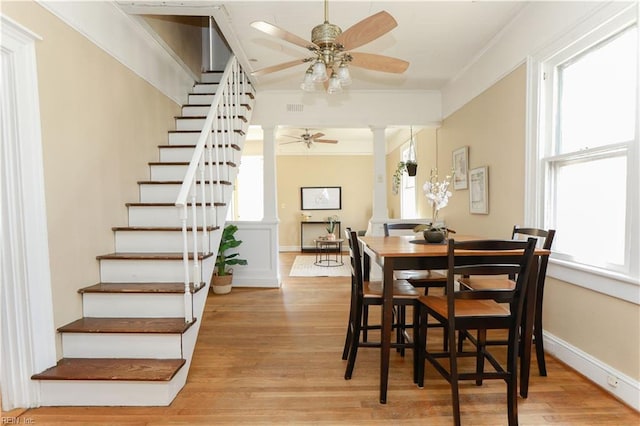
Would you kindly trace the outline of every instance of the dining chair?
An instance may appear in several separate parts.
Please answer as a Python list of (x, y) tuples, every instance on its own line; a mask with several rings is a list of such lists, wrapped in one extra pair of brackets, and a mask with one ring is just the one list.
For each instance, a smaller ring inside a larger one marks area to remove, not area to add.
[[(452, 239), (448, 240), (447, 255), (447, 277), (446, 294), (442, 296), (420, 296), (417, 304), (419, 311), (413, 322), (418, 322), (418, 332), (416, 340), (417, 363), (414, 367), (418, 385), (423, 388), (426, 360), (450, 383), (452, 398), (454, 424), (460, 425), (459, 380), (475, 380), (478, 386), (486, 379), (503, 379), (507, 385), (508, 425), (517, 425), (517, 364), (519, 344), (519, 329), (523, 313), (524, 301), (535, 248), (535, 238), (524, 241), (501, 240), (482, 240), (457, 242)], [(511, 289), (469, 290), (455, 290), (456, 276), (495, 275), (500, 274), (516, 276), (515, 286)], [(427, 344), (428, 316), (447, 326), (446, 330), (449, 350), (437, 352), (431, 350)], [(495, 329), (507, 330), (508, 339), (506, 361), (501, 364), (485, 345), (487, 331)], [(474, 351), (459, 351), (455, 343), (455, 331), (468, 333), (475, 330), (477, 344)], [(475, 357), (475, 372), (460, 372), (458, 362), (461, 357)], [(493, 371), (484, 371), (485, 360), (493, 367)], [(464, 250), (466, 254), (456, 256), (456, 250)], [(513, 250), (521, 250), (520, 254), (513, 254)], [(469, 251), (478, 252), (470, 256)], [(446, 363), (440, 360), (448, 361), (448, 370)]]
[[(534, 314), (533, 342), (535, 346), (536, 356), (540, 376), (547, 376), (546, 365), (542, 334), (543, 330), (542, 322), (543, 308), (544, 290), (548, 260), (548, 256), (541, 256), (538, 269), (536, 287), (536, 294)], [(493, 277), (463, 278), (459, 281), (467, 288), (474, 290), (488, 289), (492, 288), (501, 289), (510, 289), (514, 287), (515, 283), (513, 276), (509, 277)], [(555, 234), (555, 229), (546, 230), (535, 228), (526, 228), (515, 225), (512, 231), (512, 239), (519, 239), (532, 237), (536, 237), (538, 246), (540, 242), (543, 249), (550, 250), (552, 245)], [(493, 340), (486, 343), (490, 345), (501, 344), (506, 344), (505, 340)], [(464, 334), (460, 334), (459, 345), (464, 338)], [(525, 388), (524, 395), (528, 394)]]
[[(440, 272), (432, 270), (400, 270), (394, 272), (394, 276), (398, 279), (405, 279), (415, 287), (420, 288), (424, 288), (424, 293), (428, 294), (430, 288), (444, 288), (446, 285), (447, 276)], [(383, 226), (385, 236), (391, 236), (394, 230), (406, 235), (408, 230), (413, 230), (420, 223), (412, 223), (400, 222), (398, 223), (384, 223)]]
[[(382, 281), (363, 281), (362, 258), (360, 246), (356, 232), (347, 227), (345, 231), (348, 242), (351, 271), (351, 302), (348, 326), (343, 353), (343, 359), (348, 359), (344, 378), (347, 380), (351, 379), (359, 347), (368, 347), (381, 348), (381, 341), (371, 342), (360, 338), (364, 329), (381, 329), (380, 325), (370, 325), (367, 320), (368, 307), (373, 305), (382, 306)], [(393, 303), (396, 313), (393, 327), (401, 332), (392, 347), (400, 348), (414, 348), (414, 336), (409, 337), (406, 328), (413, 327), (413, 336), (417, 330), (417, 324), (407, 325), (405, 321), (405, 316), (398, 313), (407, 306), (415, 306), (415, 301), (420, 294), (411, 284), (404, 280), (393, 280)], [(414, 366), (417, 361), (417, 355), (414, 349)]]

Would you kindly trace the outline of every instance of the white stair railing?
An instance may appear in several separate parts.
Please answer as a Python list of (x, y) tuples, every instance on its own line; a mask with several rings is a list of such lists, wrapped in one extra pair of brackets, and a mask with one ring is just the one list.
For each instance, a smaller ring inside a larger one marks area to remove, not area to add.
[[(202, 241), (202, 255), (209, 255), (216, 247), (211, 247), (211, 238), (208, 232), (207, 213), (211, 214), (214, 222), (211, 226), (221, 226), (217, 223), (216, 202), (224, 202), (223, 177), (230, 178), (227, 165), (228, 151), (233, 149), (236, 135), (235, 128), (239, 122), (239, 110), (241, 97), (247, 93), (248, 79), (234, 56), (227, 64), (207, 115), (201, 132), (175, 204), (179, 211), (183, 238), (183, 257), (185, 296), (184, 300), (185, 314), (185, 321), (189, 323), (193, 322), (193, 310), (190, 283), (199, 284), (204, 278), (200, 267), (198, 241)], [(201, 228), (198, 232), (197, 215), (198, 192), (201, 199)], [(192, 226), (189, 232), (188, 225), (189, 210), (191, 210)], [(191, 253), (188, 242), (190, 232), (192, 239)]]

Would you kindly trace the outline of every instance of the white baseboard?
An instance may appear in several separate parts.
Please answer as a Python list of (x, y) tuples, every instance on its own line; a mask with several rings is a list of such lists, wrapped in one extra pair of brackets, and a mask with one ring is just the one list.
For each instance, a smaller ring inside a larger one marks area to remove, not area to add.
[[(543, 334), (545, 351), (574, 369), (605, 390), (617, 398), (637, 411), (640, 411), (640, 382), (628, 376), (559, 338), (549, 333), (545, 332)], [(610, 377), (617, 382), (617, 386), (613, 386), (608, 383)]]

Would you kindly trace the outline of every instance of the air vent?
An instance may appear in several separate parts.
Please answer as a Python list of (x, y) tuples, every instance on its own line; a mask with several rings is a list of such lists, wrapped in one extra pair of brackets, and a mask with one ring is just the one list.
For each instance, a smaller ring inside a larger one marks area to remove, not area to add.
[(286, 107), (287, 112), (303, 112), (303, 104), (287, 104)]

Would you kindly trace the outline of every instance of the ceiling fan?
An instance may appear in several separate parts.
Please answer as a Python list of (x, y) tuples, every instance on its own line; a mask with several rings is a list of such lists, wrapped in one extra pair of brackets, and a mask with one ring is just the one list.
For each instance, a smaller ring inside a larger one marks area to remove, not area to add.
[(320, 133), (320, 132), (312, 134), (309, 133), (309, 129), (305, 129), (304, 133), (298, 136), (284, 135), (283, 136), (296, 139), (296, 140), (286, 142), (282, 142), (281, 145), (296, 143), (302, 143), (306, 144), (307, 148), (311, 148), (313, 143), (324, 143), (335, 144), (339, 142), (337, 140), (323, 139), (319, 139), (324, 136), (324, 133)]
[(343, 32), (337, 25), (328, 22), (328, 0), (324, 0), (324, 23), (317, 25), (312, 29), (310, 42), (296, 35), (267, 22), (261, 21), (255, 21), (250, 25), (255, 29), (307, 49), (312, 52), (312, 56), (275, 65), (255, 71), (251, 75), (258, 76), (283, 70), (304, 63), (309, 63), (301, 88), (306, 91), (314, 91), (316, 83), (324, 83), (328, 93), (335, 93), (341, 91), (342, 87), (351, 83), (351, 79), (348, 66), (351, 65), (370, 70), (392, 73), (402, 73), (409, 67), (409, 62), (399, 59), (382, 55), (351, 51), (378, 38), (387, 33), (397, 26), (395, 19), (386, 11), (382, 11), (368, 17), (352, 26)]

